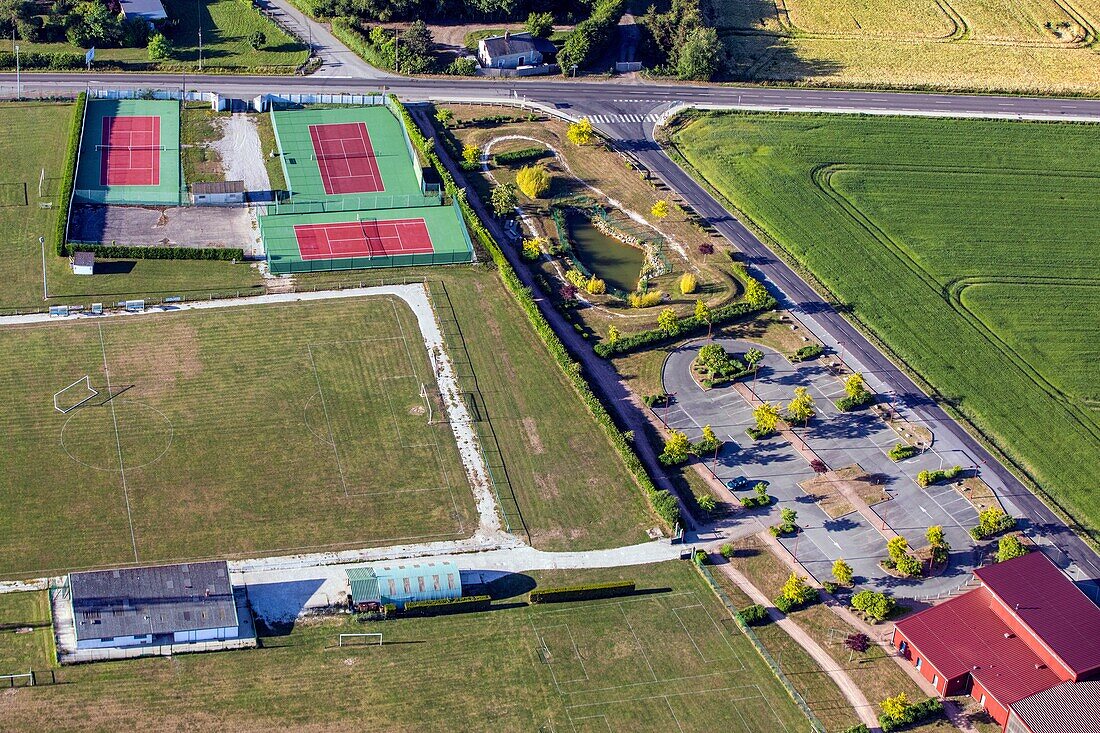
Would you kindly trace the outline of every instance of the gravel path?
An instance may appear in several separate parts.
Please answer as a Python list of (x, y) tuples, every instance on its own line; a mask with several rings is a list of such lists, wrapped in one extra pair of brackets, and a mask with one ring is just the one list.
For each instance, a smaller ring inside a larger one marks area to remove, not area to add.
[(234, 114), (219, 120), (223, 137), (210, 145), (221, 155), (226, 180), (242, 180), (247, 191), (269, 191), (271, 186), (265, 165), (255, 118), (247, 114)]

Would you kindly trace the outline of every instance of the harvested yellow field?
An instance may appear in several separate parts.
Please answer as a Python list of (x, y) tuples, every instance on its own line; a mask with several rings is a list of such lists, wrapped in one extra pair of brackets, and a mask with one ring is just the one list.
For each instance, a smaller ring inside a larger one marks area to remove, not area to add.
[(796, 31), (817, 35), (834, 35), (858, 37), (875, 37), (946, 38), (957, 32), (957, 24), (954, 18), (933, 0), (842, 0), (838, 2), (823, 2), (819, 0), (790, 0), (785, 3), (786, 19)]

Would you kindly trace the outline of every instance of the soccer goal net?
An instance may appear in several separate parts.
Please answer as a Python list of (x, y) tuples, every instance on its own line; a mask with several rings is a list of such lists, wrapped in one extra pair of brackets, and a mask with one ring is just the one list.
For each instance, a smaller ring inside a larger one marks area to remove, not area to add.
[(53, 394), (54, 408), (64, 415), (81, 406), (97, 396), (99, 392), (92, 387), (89, 374), (85, 376)]
[(371, 646), (376, 645), (381, 646), (383, 643), (383, 634), (375, 632), (373, 633), (343, 633), (339, 634), (339, 647), (352, 646)]

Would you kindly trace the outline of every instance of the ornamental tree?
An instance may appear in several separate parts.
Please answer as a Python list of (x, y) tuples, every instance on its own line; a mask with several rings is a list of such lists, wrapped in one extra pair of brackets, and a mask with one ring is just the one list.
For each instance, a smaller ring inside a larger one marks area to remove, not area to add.
[(594, 127), (589, 119), (585, 117), (574, 123), (570, 124), (567, 130), (567, 137), (570, 142), (579, 146), (592, 144), (596, 138)]
[(832, 564), (832, 574), (838, 583), (845, 586), (851, 585), (854, 577), (854, 573), (851, 565), (841, 558), (839, 558)]

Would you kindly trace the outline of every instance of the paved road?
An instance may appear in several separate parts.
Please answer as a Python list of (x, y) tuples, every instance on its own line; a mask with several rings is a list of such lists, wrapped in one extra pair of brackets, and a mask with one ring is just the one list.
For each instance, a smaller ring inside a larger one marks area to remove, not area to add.
[[(1100, 122), (1100, 100), (905, 93), (649, 83), (627, 85), (611, 81), (447, 79), (387, 79), (237, 76), (191, 78), (191, 86), (240, 98), (276, 91), (307, 92), (359, 92), (387, 90), (409, 100), (530, 100), (574, 116), (587, 115), (600, 120), (599, 127), (623, 150), (630, 153), (691, 204), (693, 208), (748, 257), (753, 269), (767, 280), (785, 307), (792, 308), (825, 344), (845, 351), (851, 365), (865, 373), (875, 390), (895, 394), (909, 415), (933, 428), (941, 451), (967, 456), (983, 469), (983, 477), (1026, 517), (1035, 532), (1062, 549), (1052, 554), (1076, 578), (1100, 578), (1100, 558), (1047, 508), (894, 365), (683, 170), (676, 166), (652, 139), (658, 115), (679, 103), (703, 106), (788, 111), (955, 116)], [(109, 88), (180, 88), (183, 77), (155, 74), (48, 74), (25, 74), (21, 92), (30, 95), (68, 94), (93, 86)], [(0, 98), (15, 95), (14, 74), (0, 74)], [(573, 330), (563, 329), (566, 339)]]

